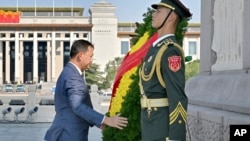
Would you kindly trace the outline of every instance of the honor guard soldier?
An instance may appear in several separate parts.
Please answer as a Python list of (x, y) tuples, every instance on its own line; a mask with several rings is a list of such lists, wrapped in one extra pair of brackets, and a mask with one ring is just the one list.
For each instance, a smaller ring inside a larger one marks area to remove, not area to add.
[(178, 0), (161, 0), (161, 2), (157, 4), (153, 4), (152, 6), (155, 10), (152, 15), (152, 27), (157, 29), (158, 39), (155, 41), (145, 57), (139, 72), (140, 74), (140, 82), (139, 82), (141, 93), (141, 123), (142, 141), (186, 141), (186, 135), (187, 109), (188, 99), (184, 91), (185, 83), (185, 56), (182, 47), (176, 42), (175, 33), (178, 25), (181, 20), (190, 18), (192, 15), (186, 7)]

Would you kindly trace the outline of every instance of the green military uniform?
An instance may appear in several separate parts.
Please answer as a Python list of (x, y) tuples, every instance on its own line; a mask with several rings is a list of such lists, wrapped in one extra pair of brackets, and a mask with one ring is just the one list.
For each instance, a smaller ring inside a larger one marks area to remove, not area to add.
[[(165, 141), (172, 140), (185, 141), (186, 139), (187, 106), (188, 102), (188, 99), (184, 91), (185, 83), (185, 58), (182, 47), (178, 45), (174, 35), (164, 35), (165, 38), (158, 42), (157, 44), (150, 48), (146, 56), (143, 60), (143, 62), (139, 72), (140, 74), (140, 81), (139, 83), (141, 91), (142, 96), (141, 101), (141, 123), (142, 141)], [(180, 18), (187, 17), (191, 16), (188, 9), (183, 6), (179, 0), (163, 0), (158, 4), (151, 5), (155, 9), (159, 6), (163, 6), (168, 8), (172, 10), (178, 14)]]
[[(142, 137), (143, 141), (166, 141), (166, 137), (173, 140), (185, 140), (186, 136), (185, 133), (185, 129), (187, 114), (186, 115), (187, 105), (188, 101), (184, 91), (185, 79), (185, 64), (184, 55), (181, 47), (174, 42), (176, 42), (174, 36), (171, 36), (164, 39), (157, 44), (153, 47), (151, 47), (148, 53), (144, 59), (140, 74), (142, 94), (145, 94), (147, 100), (165, 98), (167, 98), (167, 105), (162, 107), (155, 107), (151, 105), (151, 110), (146, 106), (142, 108), (141, 113)], [(158, 75), (157, 73), (158, 68), (160, 73)], [(160, 65), (159, 67), (156, 62)]]

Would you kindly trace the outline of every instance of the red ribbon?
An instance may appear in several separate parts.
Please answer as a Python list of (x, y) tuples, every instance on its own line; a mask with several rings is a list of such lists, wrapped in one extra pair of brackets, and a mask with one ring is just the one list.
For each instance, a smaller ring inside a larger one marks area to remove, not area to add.
[(116, 92), (117, 87), (119, 86), (120, 80), (125, 73), (131, 69), (137, 66), (141, 63), (142, 60), (145, 56), (148, 50), (152, 45), (152, 43), (158, 38), (157, 33), (156, 33), (150, 37), (142, 46), (142, 47), (135, 52), (131, 54), (127, 53), (122, 62), (119, 68), (115, 78), (114, 85), (113, 83), (112, 97), (114, 97)]

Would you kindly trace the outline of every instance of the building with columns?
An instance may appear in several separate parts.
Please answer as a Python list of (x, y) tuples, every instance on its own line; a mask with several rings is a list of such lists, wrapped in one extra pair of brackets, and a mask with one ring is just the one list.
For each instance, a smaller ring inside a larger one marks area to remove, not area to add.
[[(116, 9), (117, 8), (110, 3), (101, 1), (93, 4), (89, 9), (90, 16), (83, 16), (84, 8), (58, 7), (53, 8), (51, 7), (38, 7), (34, 8), (28, 7), (19, 7), (17, 12), (15, 7), (0, 7), (0, 84), (13, 82), (22, 83), (31, 81), (34, 82), (56, 82), (57, 78), (64, 66), (69, 60), (70, 45), (77, 39), (83, 39), (91, 41), (95, 45), (94, 58), (94, 63), (99, 65), (102, 72), (108, 62), (116, 57), (122, 57), (130, 50), (130, 35), (134, 32), (136, 27), (135, 24), (129, 23), (119, 23), (115, 14)], [(184, 40), (185, 51), (189, 52), (194, 58), (199, 59), (199, 24), (191, 24)]]

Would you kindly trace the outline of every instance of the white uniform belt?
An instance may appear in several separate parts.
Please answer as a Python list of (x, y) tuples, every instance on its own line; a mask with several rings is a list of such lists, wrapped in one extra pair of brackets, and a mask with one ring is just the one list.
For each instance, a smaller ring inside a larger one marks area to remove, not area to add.
[(145, 97), (142, 97), (141, 100), (141, 108), (145, 108), (158, 107), (165, 107), (169, 106), (168, 99), (169, 98), (163, 98), (153, 99), (149, 99)]

